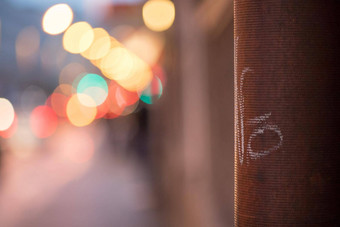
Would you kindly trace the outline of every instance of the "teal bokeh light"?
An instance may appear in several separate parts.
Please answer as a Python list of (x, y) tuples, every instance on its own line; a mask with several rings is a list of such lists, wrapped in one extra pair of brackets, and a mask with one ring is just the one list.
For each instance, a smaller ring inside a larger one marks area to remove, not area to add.
[(161, 81), (158, 77), (154, 77), (152, 81), (146, 89), (142, 91), (139, 95), (140, 96), (140, 100), (147, 104), (152, 104), (161, 97), (161, 96), (163, 92), (163, 86)]
[(103, 103), (107, 97), (108, 95), (108, 87), (107, 83), (104, 78), (96, 74), (86, 74), (79, 82), (77, 88), (77, 93), (80, 94), (85, 94), (91, 97), (95, 102), (97, 106)]

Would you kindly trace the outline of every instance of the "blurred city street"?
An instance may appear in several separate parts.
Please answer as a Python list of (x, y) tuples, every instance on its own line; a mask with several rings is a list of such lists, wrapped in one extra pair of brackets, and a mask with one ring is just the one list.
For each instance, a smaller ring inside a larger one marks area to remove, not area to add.
[[(153, 199), (148, 177), (143, 168), (133, 161), (118, 155), (122, 152), (115, 151), (101, 136), (105, 137), (104, 132), (96, 126), (90, 129), (80, 131), (76, 129), (63, 129), (62, 138), (53, 137), (46, 143), (60, 143), (58, 144), (40, 144), (35, 148), (40, 153), (25, 159), (21, 159), (9, 154), (4, 156), (1, 177), (0, 204), (0, 220), (1, 226), (135, 226), (158, 226), (155, 214), (155, 205)], [(67, 147), (68, 139), (72, 132), (72, 149)], [(80, 152), (88, 152), (87, 157), (78, 160)], [(70, 155), (65, 152), (74, 152)], [(91, 144), (91, 139), (95, 141)]]

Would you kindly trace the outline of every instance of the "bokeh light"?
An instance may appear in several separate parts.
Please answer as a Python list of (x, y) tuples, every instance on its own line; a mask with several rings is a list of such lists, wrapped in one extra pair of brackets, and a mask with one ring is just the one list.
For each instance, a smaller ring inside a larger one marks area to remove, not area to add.
[(117, 92), (120, 86), (114, 81), (111, 81), (110, 85), (109, 83), (109, 91), (107, 100), (97, 109), (106, 110), (106, 114), (105, 114), (104, 118), (110, 119), (115, 118), (121, 115), (126, 106), (127, 105), (123, 102), (119, 102), (117, 99)]
[(101, 105), (97, 106), (97, 112), (95, 118), (96, 119), (104, 118), (106, 114), (108, 114), (110, 106), (109, 101), (107, 98)]
[(159, 31), (164, 31), (170, 28), (172, 25), (174, 21), (175, 17), (175, 7), (173, 3), (171, 1), (167, 0), (149, 0), (144, 4), (143, 9), (143, 19), (146, 26), (151, 30), (161, 32)]
[(107, 31), (102, 28), (95, 28), (94, 30), (93, 28), (94, 35), (94, 39), (90, 47), (85, 51), (81, 53), (82, 56), (90, 60), (94, 60), (99, 59), (103, 57), (109, 52), (111, 45), (111, 39)]
[(47, 33), (51, 35), (55, 35), (59, 34), (63, 32), (69, 27), (73, 20), (73, 12), (69, 5), (65, 4), (56, 4), (49, 8), (45, 13), (42, 20), (42, 24), (43, 30)]
[(36, 137), (41, 138), (46, 138), (52, 135), (55, 131), (58, 125), (58, 119), (56, 114), (53, 109), (48, 106), (44, 105), (45, 106), (39, 106), (34, 109), (31, 114), (30, 119), (30, 125), (33, 133)]
[[(70, 123), (78, 127), (82, 127), (90, 124), (95, 118), (97, 113), (96, 104), (94, 100), (89, 96), (84, 94), (74, 94), (69, 100), (67, 104), (66, 112), (68, 119)], [(85, 102), (90, 104), (89, 106), (85, 106), (79, 101), (82, 100)]]
[(59, 117), (66, 117), (66, 107), (70, 96), (67, 96), (61, 93), (55, 92), (53, 93), (52, 93), (48, 99), (47, 105), (49, 105), (55, 112)]
[(69, 97), (73, 95), (72, 94), (76, 93), (76, 90), (72, 85), (68, 84), (60, 84), (55, 88), (54, 93), (59, 93)]
[(140, 92), (139, 93), (141, 102), (142, 101), (148, 104), (152, 104), (161, 97), (161, 96), (163, 92), (163, 88), (161, 80), (156, 76), (154, 76), (153, 79), (146, 89)]
[(92, 27), (86, 22), (78, 22), (73, 24), (68, 28), (64, 34), (63, 39), (63, 46), (65, 50), (71, 53), (77, 54), (86, 51), (91, 45), (94, 39), (94, 33)]
[(156, 64), (152, 66), (152, 70), (153, 74), (159, 78), (162, 84), (163, 89), (165, 88), (167, 80), (167, 76), (165, 72), (165, 71), (161, 65)]
[(12, 124), (14, 120), (15, 114), (14, 108), (13, 107), (10, 101), (4, 98), (0, 98), (0, 130), (3, 131), (8, 129)]
[(137, 92), (132, 92), (127, 90), (120, 86), (117, 86), (116, 92), (116, 96), (117, 102), (121, 105), (125, 105), (127, 106), (135, 104), (139, 100), (139, 96), (138, 96)]
[[(103, 103), (107, 97), (108, 93), (108, 86), (105, 80), (100, 76), (96, 74), (88, 74), (82, 78), (79, 83), (77, 87), (77, 93), (79, 94), (83, 94), (88, 95), (86, 96), (78, 96), (79, 99), (82, 104), (86, 106), (90, 106), (90, 108), (93, 104), (93, 100), (95, 103), (95, 107)], [(86, 97), (88, 96), (93, 98), (91, 100)], [(90, 100), (90, 102), (87, 101)]]
[(75, 78), (74, 79), (71, 86), (72, 86), (72, 91), (73, 95), (75, 93), (77, 93), (77, 89), (78, 85), (82, 78), (88, 74), (89, 73), (82, 73), (80, 74)]
[(123, 79), (129, 77), (133, 67), (133, 59), (132, 55), (129, 51), (122, 47), (116, 47), (111, 49), (109, 53), (101, 60), (100, 68), (101, 68), (103, 74), (110, 79), (118, 80), (119, 79)]
[(0, 130), (0, 136), (7, 139), (12, 137), (15, 133), (17, 129), (18, 125), (18, 118), (16, 114), (15, 114), (13, 122), (9, 128), (3, 131)]
[(158, 34), (150, 31), (144, 28), (136, 30), (133, 34), (132, 34), (125, 38), (123, 41), (124, 46), (143, 60), (150, 65), (153, 65), (157, 63), (163, 51), (165, 43), (164, 38), (159, 32)]
[(120, 115), (121, 116), (126, 116), (135, 112), (137, 109), (139, 105), (139, 101), (138, 100), (135, 104), (131, 105), (125, 107), (123, 111)]
[(148, 64), (145, 63), (145, 62), (135, 55), (132, 55), (133, 59), (133, 67), (128, 77), (120, 78), (116, 79), (116, 82), (121, 86), (127, 90), (134, 92), (142, 90), (144, 90), (149, 83), (151, 82), (153, 75), (151, 69)]

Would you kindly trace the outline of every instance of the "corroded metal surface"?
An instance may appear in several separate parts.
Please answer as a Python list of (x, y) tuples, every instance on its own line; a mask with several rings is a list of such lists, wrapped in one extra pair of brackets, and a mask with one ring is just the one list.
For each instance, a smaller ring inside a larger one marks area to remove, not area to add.
[(288, 1), (266, 0), (262, 1), (244, 0), (236, 0), (234, 4), (235, 32), (235, 171), (235, 226), (339, 226), (338, 190), (339, 176), (336, 169), (339, 164), (339, 128), (338, 96), (340, 69), (340, 44), (339, 1)]

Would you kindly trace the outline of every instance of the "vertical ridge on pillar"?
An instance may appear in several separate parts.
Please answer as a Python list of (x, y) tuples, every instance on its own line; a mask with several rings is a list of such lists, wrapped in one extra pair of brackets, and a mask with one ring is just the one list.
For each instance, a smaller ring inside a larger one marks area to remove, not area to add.
[(340, 5), (339, 1), (319, 1), (265, 0), (261, 1), (245, 0), (234, 0), (235, 71), (235, 226), (340, 226), (338, 202), (339, 198), (339, 175), (336, 170), (339, 162), (339, 106), (340, 49)]

